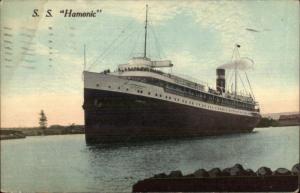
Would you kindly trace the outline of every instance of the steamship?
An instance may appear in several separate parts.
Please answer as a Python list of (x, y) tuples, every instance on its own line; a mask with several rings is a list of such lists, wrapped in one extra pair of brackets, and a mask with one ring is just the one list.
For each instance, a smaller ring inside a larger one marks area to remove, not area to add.
[[(225, 68), (220, 68), (216, 69), (216, 89), (210, 88), (203, 84), (197, 83), (173, 74), (162, 72), (161, 68), (172, 68), (174, 64), (169, 60), (154, 61), (147, 57), (147, 19), (148, 11), (146, 11), (145, 31), (144, 54), (140, 57), (134, 57), (125, 64), (120, 64), (115, 71), (105, 70), (101, 73), (86, 71), (83, 72), (84, 78), (84, 104), (83, 104), (85, 124), (85, 135), (87, 143), (109, 143), (148, 140), (204, 136), (251, 132), (260, 120), (261, 116), (259, 110), (258, 104), (252, 95), (242, 95), (235, 91), (226, 90)], [(240, 46), (236, 45), (235, 50), (237, 53)], [(235, 68), (235, 79), (237, 79), (237, 68)]]

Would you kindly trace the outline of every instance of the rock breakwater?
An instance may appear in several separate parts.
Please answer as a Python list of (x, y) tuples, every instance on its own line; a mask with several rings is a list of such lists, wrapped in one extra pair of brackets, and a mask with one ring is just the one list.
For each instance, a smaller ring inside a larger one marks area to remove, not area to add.
[(185, 192), (218, 191), (253, 191), (257, 192), (268, 191), (294, 191), (299, 188), (298, 179), (300, 176), (300, 164), (296, 163), (290, 170), (285, 168), (278, 168), (272, 171), (269, 167), (262, 166), (255, 171), (251, 169), (246, 169), (240, 164), (235, 164), (234, 166), (222, 169), (218, 168), (213, 168), (209, 170), (201, 168), (190, 174), (185, 175), (184, 176), (180, 170), (172, 171), (168, 174), (163, 173), (157, 174), (150, 178), (137, 182), (133, 187), (133, 192)]

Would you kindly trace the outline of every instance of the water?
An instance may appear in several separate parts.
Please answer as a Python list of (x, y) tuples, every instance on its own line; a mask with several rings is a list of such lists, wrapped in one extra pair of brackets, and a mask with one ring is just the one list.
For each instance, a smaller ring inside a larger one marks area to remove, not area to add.
[(261, 166), (267, 166), (273, 169), (280, 167), (290, 168), (299, 161), (299, 127), (279, 127), (277, 128), (268, 128), (256, 129), (254, 133), (248, 134), (214, 137), (189, 140), (154, 142), (141, 144), (105, 146), (86, 146), (83, 135), (47, 136), (29, 137), (25, 139), (1, 141), (1, 189), (10, 191), (41, 192), (72, 192), (130, 192), (133, 184), (139, 180), (163, 172), (168, 173), (173, 170), (180, 170), (185, 174), (191, 173), (200, 168), (210, 169), (214, 167), (226, 168), (240, 162), (246, 168), (256, 169)]

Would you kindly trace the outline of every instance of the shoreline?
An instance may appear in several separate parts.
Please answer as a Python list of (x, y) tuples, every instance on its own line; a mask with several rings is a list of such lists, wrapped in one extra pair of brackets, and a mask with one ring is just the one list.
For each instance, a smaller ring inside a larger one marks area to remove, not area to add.
[[(84, 127), (81, 125), (78, 125), (74, 126), (56, 126), (52, 127), (52, 126), (46, 129), (36, 128), (21, 128), (1, 129), (0, 132), (0, 141), (2, 140), (23, 139), (30, 136), (40, 136), (61, 135), (67, 135), (80, 134), (84, 134)], [(255, 129), (271, 128), (272, 127), (276, 128), (279, 127), (289, 127), (300, 126), (300, 125), (297, 124), (293, 125), (283, 125), (285, 126), (277, 125), (273, 125), (261, 127), (256, 127)]]
[(39, 128), (38, 127), (34, 128), (13, 128), (1, 129), (0, 132), (0, 140), (20, 139), (24, 139), (28, 136), (39, 136), (58, 135), (78, 134), (84, 134), (84, 127), (81, 125), (74, 125), (66, 126), (54, 125), (45, 129)]

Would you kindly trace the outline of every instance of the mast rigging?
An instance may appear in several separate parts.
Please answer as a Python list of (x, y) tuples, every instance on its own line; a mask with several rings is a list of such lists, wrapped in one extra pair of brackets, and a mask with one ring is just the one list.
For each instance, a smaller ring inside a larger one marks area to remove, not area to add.
[(147, 56), (147, 31), (148, 17), (148, 5), (146, 5), (146, 13), (145, 28), (145, 33), (144, 48), (144, 58), (148, 57)]

